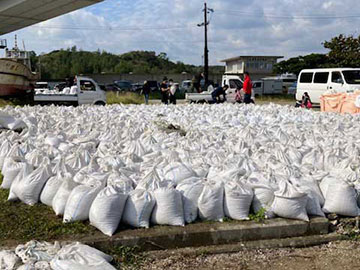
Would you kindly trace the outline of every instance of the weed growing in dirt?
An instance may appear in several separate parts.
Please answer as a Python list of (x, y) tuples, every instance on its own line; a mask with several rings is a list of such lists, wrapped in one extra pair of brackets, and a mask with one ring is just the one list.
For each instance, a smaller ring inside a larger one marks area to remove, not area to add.
[(252, 220), (256, 222), (262, 222), (264, 221), (266, 217), (265, 216), (266, 210), (263, 208), (261, 208), (258, 212), (254, 214), (250, 214), (249, 216), (250, 220)]
[(130, 247), (121, 246), (117, 247), (114, 247), (110, 249), (105, 251), (107, 253), (112, 256), (114, 260), (113, 263), (116, 268), (120, 269), (132, 270), (139, 269), (142, 264), (143, 263), (145, 258), (141, 252), (139, 247)]

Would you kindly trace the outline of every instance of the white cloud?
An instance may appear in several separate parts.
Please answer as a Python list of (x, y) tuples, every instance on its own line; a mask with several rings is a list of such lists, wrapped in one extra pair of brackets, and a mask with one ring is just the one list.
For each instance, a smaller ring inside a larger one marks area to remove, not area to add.
[[(46, 52), (75, 45), (85, 50), (104, 50), (116, 53), (122, 53), (134, 50), (153, 50), (157, 52), (166, 52), (172, 60), (201, 65), (203, 52), (203, 29), (195, 26), (203, 20), (203, 0), (105, 0), (103, 3), (18, 31), (19, 39), (24, 39), (28, 49), (33, 49), (39, 53)], [(209, 28), (209, 40), (210, 60), (211, 64), (219, 64), (219, 60), (226, 58), (243, 54), (270, 55), (282, 55), (289, 57), (316, 52), (326, 52), (322, 45), (322, 42), (340, 34), (354, 34), (359, 19), (355, 18), (348, 19), (344, 18), (319, 18), (319, 16), (331, 16), (340, 17), (353, 14), (353, 10), (359, 9), (360, 2), (355, 0), (343, 0), (342, 2), (328, 1), (298, 0), (208, 0), (208, 6), (215, 9)], [(13, 40), (13, 34), (8, 34), (6, 38)], [(77, 28), (93, 29), (91, 31)]]

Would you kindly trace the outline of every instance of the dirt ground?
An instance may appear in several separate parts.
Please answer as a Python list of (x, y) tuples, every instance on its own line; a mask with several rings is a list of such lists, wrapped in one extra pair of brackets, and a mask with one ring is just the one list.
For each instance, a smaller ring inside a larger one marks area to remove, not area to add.
[(278, 270), (287, 270), (291, 269), (302, 270), (308, 270), (312, 269), (321, 270), (329, 269), (334, 270), (350, 270), (360, 269), (360, 242), (346, 241), (340, 241), (321, 246), (298, 249), (280, 249), (258, 250), (244, 251), (237, 253), (229, 254), (209, 255), (205, 254), (197, 255), (180, 255), (175, 251), (168, 251), (166, 255), (162, 252), (161, 256), (157, 256), (156, 253), (152, 253), (145, 261), (141, 269), (147, 270), (154, 269), (164, 269), (171, 270), (190, 269), (219, 270), (225, 269), (248, 270), (261, 270), (265, 269)]

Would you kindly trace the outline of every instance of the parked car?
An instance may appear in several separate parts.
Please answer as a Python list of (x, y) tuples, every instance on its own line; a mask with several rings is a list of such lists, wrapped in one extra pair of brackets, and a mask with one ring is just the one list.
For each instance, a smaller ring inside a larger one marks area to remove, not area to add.
[(121, 90), (117, 85), (113, 84), (106, 84), (105, 87), (105, 91), (121, 91)]
[(192, 85), (192, 81), (190, 80), (184, 80), (186, 81), (182, 81), (180, 87), (180, 92), (185, 93), (191, 92)]
[(132, 86), (131, 82), (123, 80), (116, 80), (118, 81), (114, 81), (114, 84), (122, 91), (130, 91), (132, 90)]
[(147, 81), (150, 87), (151, 91), (160, 91), (160, 84), (156, 81)]
[(135, 83), (133, 84), (132, 85), (132, 91), (136, 92), (140, 92), (143, 88), (143, 83)]
[(294, 82), (288, 89), (288, 95), (290, 95), (295, 96), (296, 94), (297, 86), (297, 82)]

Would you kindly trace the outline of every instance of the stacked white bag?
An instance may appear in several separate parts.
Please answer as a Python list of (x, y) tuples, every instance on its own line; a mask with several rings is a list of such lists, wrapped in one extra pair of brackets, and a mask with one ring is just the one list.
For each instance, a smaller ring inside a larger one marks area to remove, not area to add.
[(236, 220), (249, 220), (248, 216), (250, 211), (250, 207), (253, 199), (253, 190), (248, 186), (240, 182), (230, 181), (225, 183), (225, 188), (224, 207), (225, 215), (230, 218)]
[[(253, 214), (263, 210), (268, 218), (279, 216), (307, 220), (307, 216), (324, 216), (324, 212), (353, 216), (359, 215), (360, 166), (359, 127), (360, 116), (346, 116), (315, 113), (311, 111), (273, 105), (263, 106), (240, 106), (225, 104), (218, 106), (180, 106), (176, 107), (116, 106), (101, 107), (81, 106), (76, 108), (62, 107), (6, 107), (0, 111), (13, 119), (23, 119), (27, 126), (21, 133), (0, 129), (0, 168), (4, 176), (2, 188), (10, 188), (9, 200), (19, 199), (31, 205), (39, 201), (52, 207), (57, 215), (65, 215), (64, 220), (69, 221), (90, 219), (91, 223), (110, 236), (115, 232), (120, 222), (136, 227), (150, 227), (150, 221), (156, 224), (181, 225), (194, 222), (198, 219), (221, 221), (225, 216), (235, 219), (247, 219), (250, 210)], [(177, 125), (187, 133), (177, 131)]]
[(123, 214), (124, 209), (128, 195), (122, 192), (124, 191), (118, 189), (114, 186), (110, 186), (103, 188), (96, 197), (91, 206), (89, 214), (89, 219), (91, 224), (100, 230), (100, 231), (109, 236), (112, 236), (118, 227)]

